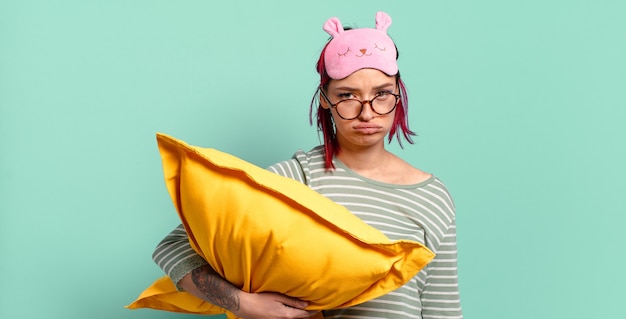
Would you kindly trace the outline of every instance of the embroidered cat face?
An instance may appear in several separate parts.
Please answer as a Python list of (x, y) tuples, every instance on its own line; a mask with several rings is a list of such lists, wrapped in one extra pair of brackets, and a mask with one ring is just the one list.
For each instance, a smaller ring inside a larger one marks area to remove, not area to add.
[(368, 68), (377, 69), (391, 76), (397, 74), (398, 70), (396, 58), (397, 54), (395, 46), (391, 38), (388, 36), (386, 31), (391, 24), (391, 19), (385, 12), (378, 12), (376, 16), (376, 29), (365, 28), (348, 30), (344, 29), (339, 19), (334, 17), (327, 20), (322, 28), (333, 37), (326, 47), (324, 54), (324, 60), (327, 72), (330, 77), (334, 79), (343, 79), (359, 69)]

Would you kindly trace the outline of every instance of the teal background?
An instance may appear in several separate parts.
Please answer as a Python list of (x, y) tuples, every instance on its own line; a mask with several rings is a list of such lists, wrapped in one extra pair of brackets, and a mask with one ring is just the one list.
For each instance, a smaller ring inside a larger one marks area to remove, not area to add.
[(447, 183), (457, 203), (460, 282), (465, 318), (624, 318), (623, 300), (626, 295), (624, 244), (626, 157), (626, 2), (617, 0), (559, 1), (241, 1), (0, 1), (0, 318), (187, 318), (196, 316), (146, 310), (123, 309), (161, 273), (149, 257), (156, 243), (179, 222), (165, 189), (154, 134), (161, 131), (194, 144), (224, 150), (263, 167), (289, 157), (298, 148), (309, 149), (319, 142), (315, 129), (308, 125), (308, 104), (317, 84), (314, 64), (327, 37), (320, 26), (333, 15), (350, 26), (373, 27), (375, 11), (386, 10), (394, 20), (389, 30), (401, 52), (399, 64), (409, 92), (411, 126), (420, 135), (402, 151), (394, 141), (390, 148), (416, 166), (436, 174)]

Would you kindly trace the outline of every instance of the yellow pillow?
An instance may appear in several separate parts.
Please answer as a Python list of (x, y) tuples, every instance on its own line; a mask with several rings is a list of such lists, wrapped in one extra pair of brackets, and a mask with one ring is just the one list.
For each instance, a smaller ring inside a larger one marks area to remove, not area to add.
[[(401, 286), (417, 274), (435, 255), (420, 243), (409, 241), (392, 241), (379, 231), (363, 222), (346, 209), (299, 182), (273, 173), (228, 154), (213, 149), (194, 147), (167, 135), (156, 134), (162, 160), (167, 188), (189, 237), (192, 248), (208, 262), (221, 276), (246, 292), (277, 292), (311, 302), (308, 309), (319, 310), (352, 306), (383, 295)], [(188, 293), (178, 292), (170, 280), (164, 277), (145, 290), (129, 308), (150, 308), (187, 313), (210, 314), (225, 313), (224, 309), (206, 303)]]

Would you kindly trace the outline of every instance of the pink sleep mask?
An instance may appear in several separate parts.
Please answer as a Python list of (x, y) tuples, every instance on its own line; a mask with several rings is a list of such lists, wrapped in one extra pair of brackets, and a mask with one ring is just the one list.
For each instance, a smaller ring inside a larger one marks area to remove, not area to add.
[(376, 17), (376, 29), (365, 28), (346, 30), (345, 31), (339, 19), (335, 17), (328, 19), (322, 28), (333, 37), (325, 48), (324, 57), (325, 68), (331, 79), (343, 79), (358, 70), (365, 68), (370, 68), (377, 69), (391, 76), (397, 74), (398, 70), (396, 58), (397, 52), (393, 41), (387, 34), (387, 30), (392, 21), (389, 15), (383, 12), (377, 12)]

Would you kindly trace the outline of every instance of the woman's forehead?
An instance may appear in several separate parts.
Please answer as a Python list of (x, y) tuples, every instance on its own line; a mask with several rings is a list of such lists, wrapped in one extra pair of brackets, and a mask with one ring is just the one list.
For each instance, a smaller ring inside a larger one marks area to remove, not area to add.
[(395, 85), (396, 80), (396, 76), (390, 76), (379, 70), (375, 69), (371, 69), (361, 69), (356, 71), (345, 78), (337, 80), (331, 78), (330, 86), (337, 88), (341, 87), (355, 89), (359, 89), (363, 90), (375, 88)]

